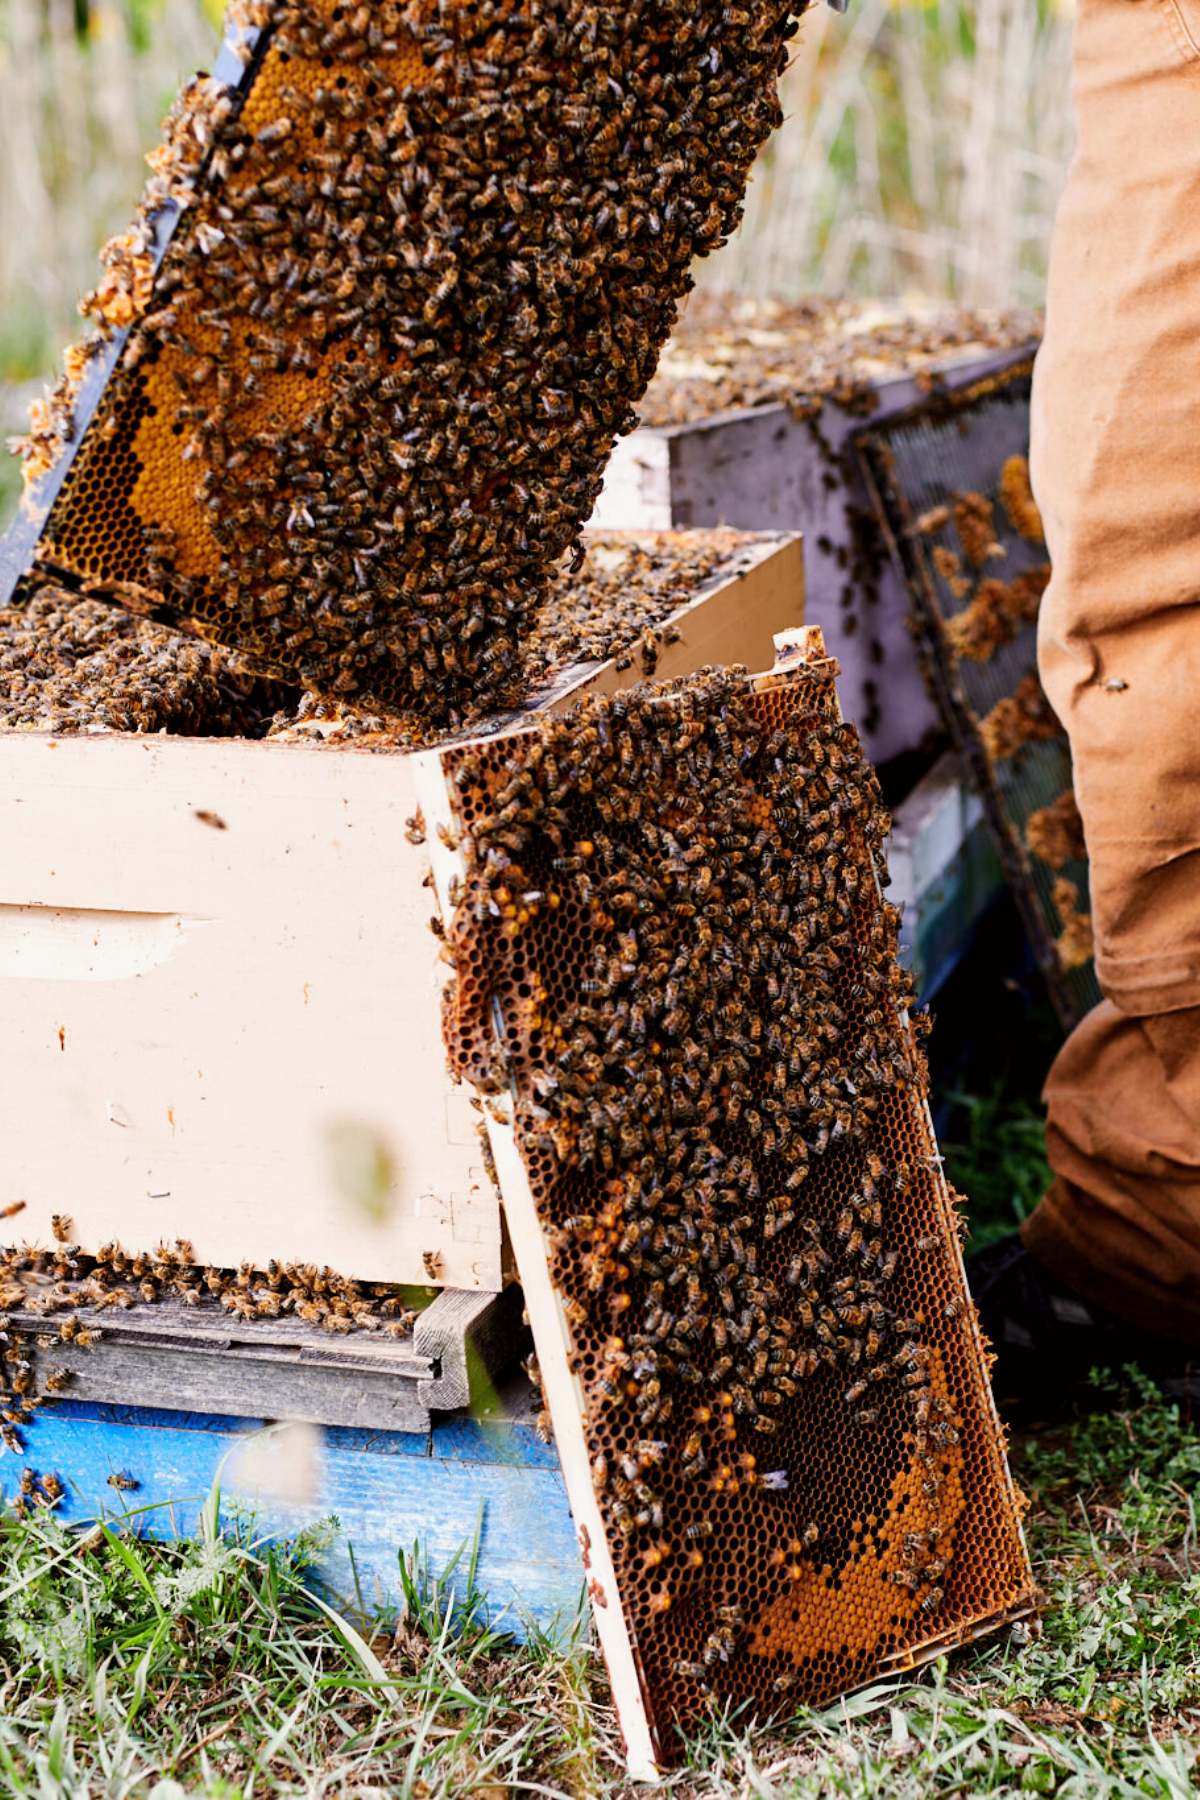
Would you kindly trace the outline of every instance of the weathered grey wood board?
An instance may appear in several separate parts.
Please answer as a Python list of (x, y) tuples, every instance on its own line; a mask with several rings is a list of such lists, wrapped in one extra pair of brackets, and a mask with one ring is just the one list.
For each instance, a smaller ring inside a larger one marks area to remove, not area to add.
[[(487, 1405), (516, 1362), (523, 1344), (520, 1291), (512, 1286), (500, 1294), (444, 1290), (418, 1315), (410, 1337), (399, 1339), (357, 1331), (341, 1338), (293, 1318), (238, 1321), (211, 1301), (191, 1309), (175, 1299), (118, 1310), (80, 1309), (75, 1316), (97, 1341), (85, 1347), (74, 1341), (30, 1352), (69, 1371), (72, 1400), (229, 1413), (406, 1432), (428, 1430), (431, 1412)], [(29, 1337), (53, 1331), (54, 1319), (15, 1310), (8, 1316)]]

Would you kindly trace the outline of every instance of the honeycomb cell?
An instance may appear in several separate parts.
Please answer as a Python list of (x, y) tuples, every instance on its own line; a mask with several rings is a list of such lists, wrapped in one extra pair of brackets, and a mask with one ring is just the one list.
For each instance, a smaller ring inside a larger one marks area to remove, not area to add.
[(480, 740), (444, 752), (467, 872), (446, 936), (456, 971), (444, 1014), (450, 1065), (479, 1088), (514, 1093), (516, 1130), (583, 1394), (587, 1455), (656, 1739), (664, 1755), (707, 1706), (750, 1703), (763, 1713), (819, 1701), (1030, 1609), (1033, 1587), (925, 1099), (926, 1073), (897, 956), (897, 916), (881, 897), (885, 820), (874, 775), (837, 708), (830, 663), (754, 682), (734, 671), (590, 702), (514, 736)]

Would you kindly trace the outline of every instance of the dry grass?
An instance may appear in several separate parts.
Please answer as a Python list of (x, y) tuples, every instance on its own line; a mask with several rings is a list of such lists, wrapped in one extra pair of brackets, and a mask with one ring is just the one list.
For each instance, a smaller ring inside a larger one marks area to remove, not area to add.
[(819, 5), (806, 20), (783, 88), (786, 124), (760, 161), (740, 236), (704, 272), (705, 285), (793, 295), (806, 291), (887, 295), (911, 290), (979, 305), (1036, 304), (1041, 300), (1051, 226), (1072, 139), (1069, 87), (1070, 20), (1062, 10), (1047, 11), (1042, 0), (935, 0), (932, 5), (853, 0), (844, 18)]

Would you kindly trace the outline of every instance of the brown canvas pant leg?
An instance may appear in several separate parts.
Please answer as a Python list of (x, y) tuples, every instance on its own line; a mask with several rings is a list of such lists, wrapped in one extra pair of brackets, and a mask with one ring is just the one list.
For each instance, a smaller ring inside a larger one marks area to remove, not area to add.
[(1071, 738), (1075, 785), (1089, 851), (1098, 976), (1106, 999), (1065, 1045), (1047, 1082), (1048, 1148), (1057, 1180), (1024, 1232), (1030, 1249), (1067, 1283), (1134, 1323), (1200, 1344), (1200, 0), (1079, 0), (1073, 82), (1079, 136), (1056, 231), (1049, 283), (1046, 338), (1034, 380), (1033, 473), (1054, 570), (1040, 618), (1039, 652), (1043, 683)]
[(1200, 1011), (1194, 1009), (1140, 1019), (1128, 1017), (1107, 1001), (1093, 1010), (1072, 1035), (1055, 1062), (1047, 1084), (1047, 1146), (1056, 1181), (1022, 1231), (1028, 1249), (1071, 1288), (1132, 1324), (1200, 1347)]

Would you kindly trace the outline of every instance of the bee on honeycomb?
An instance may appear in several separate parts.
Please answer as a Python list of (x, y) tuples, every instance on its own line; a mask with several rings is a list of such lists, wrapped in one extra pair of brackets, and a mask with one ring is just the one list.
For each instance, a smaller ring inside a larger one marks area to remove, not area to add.
[[(555, 1418), (556, 1439), (576, 1431), (661, 1743), (711, 1703), (777, 1706), (780, 1693), (815, 1702), (879, 1670), (898, 1646), (910, 1651), (1030, 1592), (1014, 1514), (1009, 1511), (947, 1196), (920, 1098), (926, 1082), (919, 1021), (897, 955), (897, 917), (880, 895), (885, 816), (873, 770), (835, 707), (830, 664), (817, 663), (794, 686), (759, 689), (737, 669), (620, 693), (442, 753), (463, 876), (444, 934), (453, 973), (443, 1010), (450, 1068), (484, 1094), (503, 1087), (515, 1097), (515, 1134), (583, 1397), (582, 1422)], [(530, 1304), (540, 1361), (561, 1353)]]
[(1032, 492), (1028, 459), (1022, 455), (1014, 455), (1007, 459), (1001, 472), (1000, 483), (1000, 494), (1005, 510), (1014, 529), (1027, 541), (1034, 544), (1044, 544), (1045, 536), (1041, 516)]
[(1087, 860), (1082, 821), (1073, 791), (1068, 789), (1053, 803), (1031, 815), (1026, 826), (1025, 841), (1030, 851), (1055, 870), (1061, 870), (1069, 860)]
[(1050, 566), (1046, 564), (1023, 572), (1007, 583), (994, 577), (981, 581), (969, 605), (946, 621), (946, 638), (956, 658), (986, 663), (1003, 647), (1014, 639), (1023, 627), (1036, 621), (1041, 598), (1050, 577)]
[[(47, 522), (37, 554), (46, 573), (194, 627), (274, 678), (440, 728), (518, 702), (522, 691), (521, 642), (563, 556), (576, 550), (614, 440), (629, 429), (698, 257), (718, 248), (739, 220), (750, 164), (781, 116), (777, 85), (801, 6), (789, 0), (706, 7), (670, 0), (627, 16), (583, 1), (343, 7), (330, 0), (265, 0), (245, 14), (261, 34), (241, 89), (198, 79), (173, 111), (138, 222), (105, 252), (106, 275), (84, 305), (105, 333), (129, 335)], [(70, 379), (42, 408), (25, 450), (37, 473), (72, 434)], [(187, 204), (156, 273), (151, 253), (158, 211), (178, 197)]]
[(1013, 694), (997, 702), (978, 728), (986, 750), (993, 763), (1013, 757), (1027, 743), (1049, 740), (1061, 735), (1062, 728), (1046, 697), (1036, 674), (1029, 674)]
[(966, 557), (973, 566), (979, 567), (990, 560), (1003, 558), (1006, 552), (997, 539), (993, 505), (985, 495), (975, 492), (956, 495), (953, 506), (953, 520)]
[(1058, 951), (1065, 968), (1074, 969), (1082, 967), (1093, 960), (1095, 953), (1093, 926), (1091, 914), (1080, 910), (1078, 885), (1063, 876), (1054, 882), (1053, 901), (1061, 919), (1062, 931), (1057, 940)]

